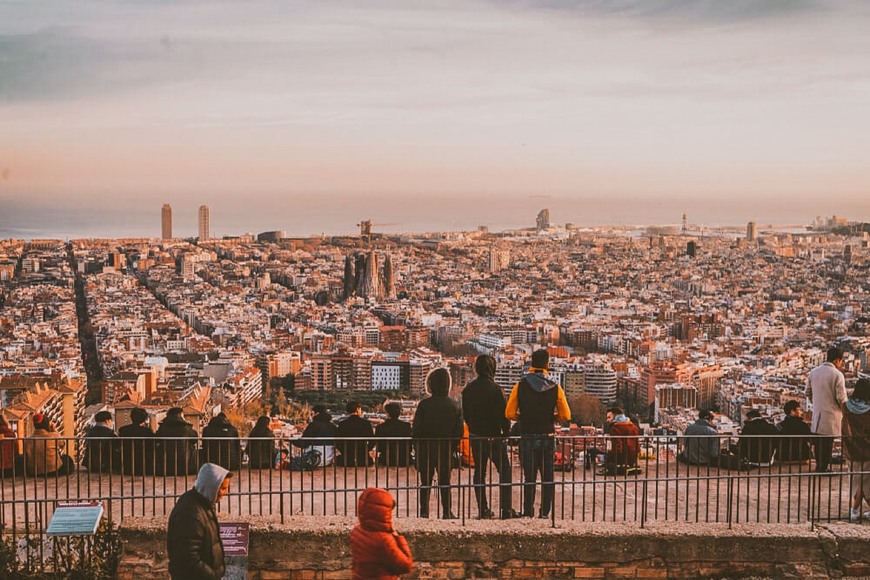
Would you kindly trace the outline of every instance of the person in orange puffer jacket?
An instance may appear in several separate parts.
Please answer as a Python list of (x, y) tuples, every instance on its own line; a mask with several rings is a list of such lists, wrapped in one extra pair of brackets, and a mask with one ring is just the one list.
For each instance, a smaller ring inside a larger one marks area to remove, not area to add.
[(360, 523), (352, 530), (350, 538), (352, 561), (352, 575), (354, 579), (370, 579), (391, 580), (411, 571), (413, 564), (411, 551), (404, 537), (398, 534), (392, 525), (392, 511), (396, 503), (388, 491), (378, 488), (367, 488), (359, 497), (357, 510)]

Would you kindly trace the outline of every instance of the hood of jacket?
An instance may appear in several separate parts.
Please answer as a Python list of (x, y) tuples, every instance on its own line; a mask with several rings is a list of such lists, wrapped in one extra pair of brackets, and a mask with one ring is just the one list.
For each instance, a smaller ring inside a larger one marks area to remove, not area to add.
[(229, 472), (228, 470), (218, 465), (210, 463), (205, 463), (199, 470), (194, 487), (199, 494), (208, 501), (211, 506), (215, 503), (218, 490)]
[(531, 388), (537, 392), (544, 392), (554, 388), (558, 387), (558, 383), (552, 380), (543, 372), (531, 372), (523, 376), (523, 378)]
[(386, 532), (392, 531), (392, 512), (395, 502), (390, 493), (384, 489), (378, 488), (367, 488), (359, 497), (357, 511), (361, 527), (367, 531)]
[(192, 424), (186, 421), (179, 416), (175, 415), (169, 415), (164, 418), (160, 423), (160, 425), (183, 425), (192, 426)]
[(489, 356), (480, 356), (475, 362), (475, 370), (478, 377), (485, 379), (493, 379), (496, 371), (496, 366), (495, 359)]
[(867, 413), (870, 409), (870, 403), (857, 399), (851, 398), (846, 401), (846, 409), (851, 413), (860, 415)]

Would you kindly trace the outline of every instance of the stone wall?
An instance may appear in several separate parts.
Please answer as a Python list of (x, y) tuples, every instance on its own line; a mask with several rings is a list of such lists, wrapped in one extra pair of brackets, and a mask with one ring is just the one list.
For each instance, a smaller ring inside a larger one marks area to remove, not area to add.
[[(635, 524), (559, 522), (557, 529), (539, 520), (449, 522), (411, 519), (397, 521), (397, 527), (407, 537), (415, 558), (415, 570), (406, 578), (656, 578), (767, 577), (822, 578), (870, 575), (870, 525), (835, 523), (811, 528), (801, 525), (739, 525), (730, 530), (723, 524), (681, 524), (658, 522), (640, 530)], [(355, 522), (348, 518), (297, 517), (282, 524), (263, 518), (231, 519), (251, 522), (249, 569), (251, 579), (338, 579), (350, 577), (349, 533)], [(127, 519), (120, 529), (125, 550), (118, 577), (122, 580), (142, 580), (168, 577), (165, 541), (165, 520)]]

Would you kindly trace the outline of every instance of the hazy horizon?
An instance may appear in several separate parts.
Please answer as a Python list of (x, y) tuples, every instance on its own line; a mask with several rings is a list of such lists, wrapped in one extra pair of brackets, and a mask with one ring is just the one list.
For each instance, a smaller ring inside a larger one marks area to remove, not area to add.
[(486, 0), (331, 2), (260, 0), (246, 3), (179, 0), (0, 2), (0, 237), (26, 232), (87, 233), (103, 229), (157, 235), (160, 205), (171, 203), (178, 235), (196, 234), (195, 207), (209, 204), (216, 233), (281, 229), (301, 233), (351, 233), (360, 219), (403, 224), (381, 229), (399, 231), (520, 227), (532, 224), (536, 211), (549, 206), (555, 224), (676, 224), (685, 210), (694, 224), (804, 223), (832, 213), (870, 222), (870, 99), (870, 34), (870, 5), (862, 1), (782, 0), (613, 0)]

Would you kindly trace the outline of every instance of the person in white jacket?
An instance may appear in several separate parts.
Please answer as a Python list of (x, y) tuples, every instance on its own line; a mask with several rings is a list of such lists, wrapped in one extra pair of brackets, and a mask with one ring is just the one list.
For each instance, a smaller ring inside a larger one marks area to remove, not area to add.
[(824, 473), (829, 471), (834, 438), (840, 436), (844, 405), (847, 399), (844, 376), (840, 369), (843, 363), (843, 350), (832, 346), (827, 352), (826, 362), (813, 369), (809, 374), (806, 387), (807, 398), (813, 405), (812, 432), (818, 436), (815, 442), (816, 472)]

